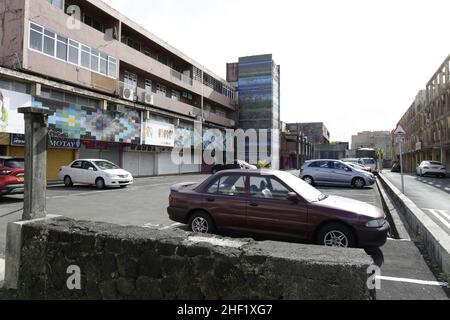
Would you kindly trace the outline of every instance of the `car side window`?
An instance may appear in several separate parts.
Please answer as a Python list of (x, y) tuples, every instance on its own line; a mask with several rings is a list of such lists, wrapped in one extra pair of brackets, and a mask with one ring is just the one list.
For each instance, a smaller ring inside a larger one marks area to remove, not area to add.
[(245, 183), (246, 175), (225, 175), (217, 180), (208, 188), (207, 193), (214, 194), (222, 195), (239, 196), (244, 196), (246, 192), (245, 191)]
[(339, 170), (345, 171), (347, 167), (343, 164), (339, 162), (333, 162), (333, 165), (334, 169)]
[(78, 169), (82, 169), (83, 163), (82, 161), (77, 161), (73, 163), (71, 167), (72, 168)]
[(285, 186), (275, 179), (268, 177), (264, 177), (250, 176), (250, 192), (252, 197), (259, 198), (272, 199), (287, 200), (290, 190), (285, 187)]
[(81, 167), (85, 170), (89, 170), (89, 168), (93, 168), (95, 172), (96, 170), (96, 169), (94, 165), (90, 162), (84, 161), (83, 163), (83, 167)]

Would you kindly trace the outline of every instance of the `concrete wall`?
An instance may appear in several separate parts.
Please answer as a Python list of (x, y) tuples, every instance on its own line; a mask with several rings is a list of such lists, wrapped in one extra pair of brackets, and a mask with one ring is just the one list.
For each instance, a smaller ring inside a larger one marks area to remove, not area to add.
[[(18, 297), (25, 299), (235, 299), (370, 299), (371, 295), (366, 286), (367, 276), (366, 270), (372, 262), (364, 251), (356, 249), (343, 249), (275, 242), (258, 242), (242, 239), (227, 239), (216, 236), (200, 236), (182, 231), (161, 231), (135, 227), (122, 227), (103, 223), (79, 222), (62, 218), (22, 225)], [(81, 290), (68, 291), (66, 283), (68, 278), (67, 267), (77, 265), (81, 270)]]

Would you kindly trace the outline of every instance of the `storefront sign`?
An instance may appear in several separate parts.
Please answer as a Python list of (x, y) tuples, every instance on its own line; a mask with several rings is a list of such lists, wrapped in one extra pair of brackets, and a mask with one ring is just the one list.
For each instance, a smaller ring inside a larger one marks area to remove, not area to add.
[(146, 145), (169, 147), (173, 148), (175, 144), (175, 129), (174, 125), (168, 123), (160, 122), (152, 120), (148, 120), (143, 123), (142, 138), (142, 142)]
[(23, 134), (11, 134), (11, 146), (24, 146), (25, 144), (25, 135)]
[(18, 108), (24, 107), (28, 107), (32, 105), (32, 99), (31, 95), (16, 92), (3, 89), (0, 89), (0, 132), (24, 134), (24, 118), (23, 114), (19, 114), (17, 111)]

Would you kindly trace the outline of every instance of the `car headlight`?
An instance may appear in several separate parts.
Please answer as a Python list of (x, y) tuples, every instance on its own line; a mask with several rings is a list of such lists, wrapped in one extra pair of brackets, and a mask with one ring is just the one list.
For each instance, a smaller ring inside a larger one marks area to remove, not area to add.
[(367, 222), (365, 226), (369, 228), (378, 228), (383, 226), (385, 222), (385, 219), (375, 219), (377, 220), (372, 220), (368, 222)]
[(117, 178), (118, 176), (114, 174), (108, 174), (106, 175), (110, 178)]

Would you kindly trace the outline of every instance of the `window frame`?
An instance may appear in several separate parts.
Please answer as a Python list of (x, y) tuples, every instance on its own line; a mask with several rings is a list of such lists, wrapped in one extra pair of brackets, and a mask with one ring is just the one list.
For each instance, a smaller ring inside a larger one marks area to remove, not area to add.
[(286, 197), (285, 199), (272, 197), (272, 198), (257, 197), (253, 196), (250, 189), (251, 185), (251, 179), (252, 177), (259, 178), (263, 178), (267, 179), (274, 180), (284, 187), (288, 192), (288, 196), (290, 192), (291, 193), (297, 193), (293, 190), (280, 179), (276, 176), (270, 175), (265, 176), (261, 175), (250, 174), (248, 178), (249, 190), (249, 196), (251, 199), (255, 199), (267, 201), (288, 201), (290, 200)]
[[(243, 174), (237, 173), (233, 173), (229, 174), (225, 174), (221, 175), (218, 177), (211, 183), (205, 186), (203, 193), (213, 196), (222, 196), (234, 198), (249, 198), (249, 192), (248, 188), (249, 178), (248, 174), (242, 173)], [(217, 192), (219, 191), (220, 183), (221, 182), (223, 178), (229, 178), (233, 176), (237, 176), (240, 178), (237, 181), (242, 178), (244, 178), (244, 193), (237, 195), (231, 195)], [(213, 185), (216, 185), (217, 189), (215, 193), (208, 192), (209, 190)]]

